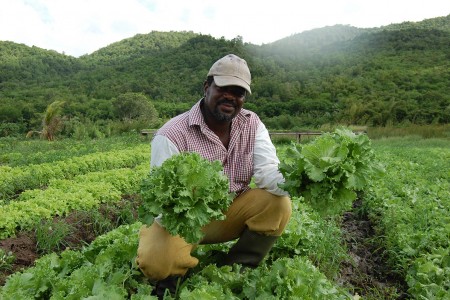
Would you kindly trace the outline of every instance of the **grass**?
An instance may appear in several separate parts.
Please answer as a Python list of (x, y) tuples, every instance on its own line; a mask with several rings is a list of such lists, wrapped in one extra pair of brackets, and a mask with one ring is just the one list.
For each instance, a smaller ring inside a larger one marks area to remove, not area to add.
[(71, 234), (73, 233), (74, 229), (71, 225), (61, 221), (54, 222), (50, 220), (46, 220), (41, 222), (36, 228), (35, 232), (37, 244), (36, 242), (36, 246), (39, 253), (46, 254), (50, 253), (54, 251), (60, 251), (67, 246), (65, 239)]
[(450, 124), (443, 125), (411, 125), (402, 127), (400, 126), (373, 127), (368, 127), (367, 132), (368, 136), (372, 139), (379, 139), (393, 137), (405, 137), (417, 139), (422, 138), (422, 139), (441, 138), (450, 138)]
[(34, 232), (36, 240), (36, 245), (38, 253), (43, 254), (47, 254), (53, 252), (59, 252), (63, 250), (67, 247), (73, 248), (77, 248), (90, 241), (82, 240), (86, 238), (94, 238), (104, 234), (114, 229), (123, 224), (133, 224), (136, 220), (136, 206), (139, 200), (131, 199), (127, 199), (114, 204), (104, 204), (99, 210), (77, 211), (73, 211), (68, 218), (50, 220), (42, 221), (36, 228)]
[[(414, 143), (418, 141), (438, 139), (450, 139), (450, 124), (438, 125), (421, 125), (409, 124), (411, 125), (399, 126), (371, 127), (367, 126), (347, 126), (355, 132), (365, 132), (371, 140), (382, 140), (389, 139), (390, 142), (392, 138), (399, 139), (400, 137), (400, 144), (411, 142)], [(296, 137), (292, 135), (283, 135), (277, 136), (275, 135), (271, 137), (273, 142), (278, 145), (286, 144), (296, 140)], [(324, 132), (331, 132), (335, 130), (337, 126), (325, 125), (318, 129), (303, 130), (303, 131)], [(307, 143), (314, 139), (317, 136), (302, 136), (301, 143)]]

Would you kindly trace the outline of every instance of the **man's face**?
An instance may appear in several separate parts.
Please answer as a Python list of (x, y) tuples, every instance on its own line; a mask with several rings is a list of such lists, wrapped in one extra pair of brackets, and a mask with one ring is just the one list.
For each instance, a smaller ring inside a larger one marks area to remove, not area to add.
[(211, 115), (219, 122), (230, 121), (239, 113), (242, 108), (245, 98), (246, 92), (244, 88), (237, 86), (228, 86), (220, 87), (216, 85), (213, 80), (210, 86), (206, 81), (204, 85), (205, 95), (205, 101), (204, 99), (205, 108), (208, 112)]

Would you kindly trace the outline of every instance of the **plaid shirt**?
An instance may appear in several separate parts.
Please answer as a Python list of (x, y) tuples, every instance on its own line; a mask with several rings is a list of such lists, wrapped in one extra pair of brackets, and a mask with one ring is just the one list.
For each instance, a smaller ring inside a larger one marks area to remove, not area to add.
[(211, 161), (216, 160), (221, 161), (224, 169), (224, 173), (228, 176), (230, 184), (229, 191), (238, 194), (248, 189), (253, 173), (253, 158), (255, 142), (255, 137), (258, 126), (261, 122), (258, 116), (254, 113), (245, 109), (241, 109), (240, 113), (233, 119), (231, 127), (230, 140), (227, 150), (218, 137), (206, 124), (200, 109), (201, 99), (188, 111), (168, 121), (162, 128), (157, 131), (156, 136), (161, 135), (170, 140), (176, 147), (179, 152), (197, 152), (203, 157)]

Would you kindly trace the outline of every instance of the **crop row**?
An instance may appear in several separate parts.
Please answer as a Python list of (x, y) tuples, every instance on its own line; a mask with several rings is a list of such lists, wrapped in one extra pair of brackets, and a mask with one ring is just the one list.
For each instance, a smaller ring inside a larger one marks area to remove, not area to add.
[[(285, 233), (277, 242), (267, 259), (256, 269), (240, 273), (239, 267), (229, 267), (217, 268), (209, 250), (227, 251), (231, 243), (198, 246), (193, 255), (199, 257), (200, 265), (189, 272), (190, 276), (181, 286), (180, 293), (182, 299), (329, 299), (352, 299), (350, 293), (332, 281), (337, 277), (342, 262), (347, 258), (346, 250), (341, 240), (341, 233), (337, 223), (338, 218), (326, 218), (303, 197), (292, 195), (294, 211)], [(39, 259), (33, 267), (11, 275), (0, 292), (0, 297), (11, 298), (68, 299), (96, 298), (101, 299), (148, 299), (152, 287), (137, 268), (134, 261), (138, 240), (138, 231), (140, 223), (129, 226), (121, 227), (97, 239), (81, 251), (66, 250), (60, 254), (50, 254)], [(365, 147), (356, 147), (352, 142), (354, 137), (341, 132), (340, 136), (328, 137), (328, 143), (321, 143), (334, 151), (323, 151), (324, 147), (309, 148), (311, 154), (318, 153), (313, 157), (325, 155), (324, 159), (314, 159), (320, 163), (314, 170), (317, 178), (320, 168), (325, 166), (319, 162), (329, 162), (331, 153), (341, 158), (333, 160), (333, 166), (326, 164), (327, 168), (337, 169), (337, 165), (346, 164), (346, 173), (336, 179), (344, 179), (353, 174), (356, 168), (349, 168), (362, 159), (344, 159), (349, 155), (364, 153), (371, 149), (362, 137), (355, 137), (355, 142)], [(108, 182), (104, 172), (91, 181), (84, 181), (80, 179), (94, 176), (94, 172), (68, 180), (51, 179), (46, 190), (25, 191), (14, 203), (28, 202), (37, 195), (42, 195), (42, 202), (52, 199), (52, 192), (44, 193), (53, 189), (64, 191), (71, 195), (82, 190), (96, 195), (97, 199), (115, 196), (107, 193), (102, 195), (101, 186), (95, 185), (91, 188), (89, 182)], [(343, 138), (349, 142), (344, 145), (338, 141)], [(142, 180), (144, 173), (138, 176)], [(343, 151), (348, 148), (354, 151)], [(348, 188), (355, 188), (354, 184)]]
[[(139, 287), (134, 278), (137, 274), (134, 258), (137, 250), (138, 230), (141, 224), (137, 223), (132, 225), (124, 225), (104, 235), (100, 236), (87, 247), (80, 251), (66, 250), (59, 255), (52, 253), (37, 260), (35, 266), (11, 275), (4, 287), (0, 288), (0, 298), (5, 299), (83, 299), (90, 296), (95, 296), (91, 299), (125, 299), (127, 294), (127, 288), (143, 289), (146, 295), (150, 295), (150, 286)], [(135, 296), (131, 299), (141, 299)]]
[[(139, 229), (142, 224), (138, 222), (131, 225), (124, 225), (98, 238), (87, 247), (80, 251), (66, 250), (59, 255), (52, 253), (37, 260), (35, 266), (14, 274), (9, 277), (4, 287), (0, 288), (0, 298), (9, 299), (131, 299), (156, 299), (150, 295), (152, 287), (135, 265)], [(291, 257), (279, 257), (270, 264), (263, 263), (257, 269), (240, 272), (239, 268), (227, 266), (220, 268), (213, 264), (208, 264), (200, 271), (192, 273), (180, 287), (180, 299), (262, 299), (352, 299), (350, 294), (330, 281), (305, 256), (295, 255)]]
[(128, 149), (144, 143), (148, 145), (148, 141), (146, 141), (134, 133), (128, 136), (101, 138), (87, 141), (85, 140), (65, 139), (54, 141), (50, 143), (45, 140), (21, 140), (4, 138), (0, 140), (0, 165), (6, 165), (12, 167), (23, 166), (33, 164), (52, 163), (70, 158), (77, 157), (97, 152), (104, 152), (119, 149)]
[(408, 292), (416, 299), (450, 299), (450, 172), (450, 151), (445, 148), (437, 148), (423, 149), (411, 147), (394, 149), (391, 145), (389, 148), (380, 147), (380, 158), (386, 163), (387, 173), (385, 178), (375, 182), (373, 191), (367, 195), (365, 202), (368, 208), (370, 216), (378, 224), (377, 230), (385, 236), (385, 245), (390, 257), (390, 265), (400, 274), (405, 277), (409, 288)]
[(43, 219), (47, 219), (57, 216), (62, 216), (73, 210), (86, 210), (98, 207), (100, 203), (112, 202), (119, 201), (124, 194), (132, 194), (138, 192), (140, 184), (142, 179), (148, 171), (149, 167), (148, 163), (144, 163), (133, 169), (127, 168), (109, 170), (102, 172), (94, 172), (77, 176), (72, 179), (54, 179), (49, 181), (48, 186), (45, 190), (37, 189), (24, 191), (18, 199), (0, 207), (0, 239), (14, 235), (17, 229), (27, 230), (31, 228)]
[(0, 199), (6, 200), (9, 197), (26, 190), (45, 186), (53, 179), (69, 179), (75, 176), (91, 172), (121, 168), (133, 167), (149, 160), (149, 154), (148, 145), (140, 145), (131, 149), (102, 152), (86, 155), (52, 163), (46, 163), (21, 167), (16, 167), (0, 166)]

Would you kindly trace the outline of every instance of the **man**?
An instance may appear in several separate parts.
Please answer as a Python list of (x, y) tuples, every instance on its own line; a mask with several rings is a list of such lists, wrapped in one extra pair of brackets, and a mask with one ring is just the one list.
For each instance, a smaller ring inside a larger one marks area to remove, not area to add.
[[(236, 197), (227, 211), (225, 220), (211, 222), (202, 229), (204, 236), (200, 243), (217, 243), (239, 239), (220, 264), (225, 265), (240, 264), (246, 267), (255, 268), (269, 252), (277, 238), (283, 231), (291, 215), (291, 203), (288, 195), (277, 186), (284, 180), (278, 169), (279, 160), (266, 128), (255, 113), (242, 108), (247, 93), (251, 93), (251, 75), (246, 61), (235, 55), (229, 54), (214, 63), (208, 73), (203, 87), (204, 95), (190, 110), (168, 121), (154, 136), (151, 146), (151, 166), (160, 166), (164, 160), (175, 154), (186, 151), (197, 152), (203, 157), (211, 161), (219, 160), (223, 163), (224, 172), (229, 178), (229, 191), (235, 193)], [(191, 256), (192, 245), (187, 243), (179, 236), (172, 236), (156, 221), (149, 227), (143, 226), (141, 230), (137, 261), (140, 268), (147, 277), (157, 281), (155, 292), (161, 299), (166, 288), (174, 293), (178, 279), (186, 273), (188, 269), (196, 266), (198, 262), (197, 258)], [(257, 188), (250, 189), (249, 185), (253, 176)]]

